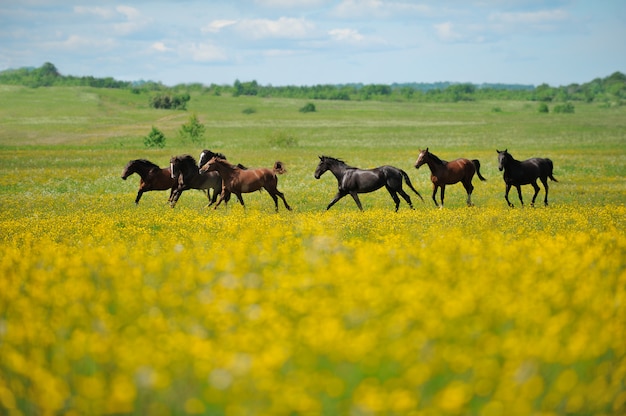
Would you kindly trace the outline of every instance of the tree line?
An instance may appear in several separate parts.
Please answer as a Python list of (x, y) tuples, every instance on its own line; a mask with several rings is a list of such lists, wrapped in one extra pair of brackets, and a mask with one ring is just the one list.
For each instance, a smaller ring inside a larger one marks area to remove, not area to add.
[(586, 83), (555, 87), (544, 83), (538, 86), (515, 84), (480, 84), (443, 82), (435, 83), (395, 83), (390, 85), (384, 84), (329, 84), (306, 86), (287, 85), (283, 86), (261, 85), (255, 80), (242, 82), (236, 79), (232, 85), (224, 85), (195, 83), (166, 86), (159, 82), (149, 81), (119, 81), (110, 77), (100, 78), (89, 76), (82, 77), (62, 75), (52, 63), (47, 62), (38, 68), (23, 68), (0, 71), (0, 84), (21, 85), (32, 87), (67, 86), (87, 86), (97, 88), (110, 88), (127, 89), (137, 94), (152, 94), (151, 105), (161, 109), (160, 103), (171, 104), (180, 101), (181, 105), (173, 105), (169, 108), (183, 108), (191, 92), (206, 94), (220, 95), (295, 98), (318, 100), (367, 100), (390, 101), (446, 102), (485, 100), (522, 100), (542, 102), (595, 102), (620, 105), (626, 104), (626, 75), (620, 72), (616, 72), (604, 78), (598, 78)]

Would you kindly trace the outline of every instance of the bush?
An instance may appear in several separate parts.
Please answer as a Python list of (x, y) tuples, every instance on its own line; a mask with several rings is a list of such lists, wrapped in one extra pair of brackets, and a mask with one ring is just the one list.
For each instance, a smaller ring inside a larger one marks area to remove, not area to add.
[(565, 103), (565, 104), (555, 106), (554, 109), (554, 113), (573, 113), (575, 112), (575, 108), (573, 104), (569, 103)]
[(296, 147), (298, 144), (297, 139), (290, 134), (284, 131), (275, 131), (268, 137), (268, 141), (270, 146), (275, 148), (279, 148)]
[(205, 131), (205, 127), (199, 120), (196, 114), (190, 116), (188, 123), (182, 125), (179, 131), (179, 134), (181, 138), (190, 140), (194, 143), (200, 143)]
[(166, 137), (159, 129), (153, 126), (151, 131), (149, 135), (144, 138), (144, 144), (146, 147), (153, 148), (155, 147), (162, 148), (165, 146)]
[(306, 105), (299, 109), (299, 111), (303, 113), (314, 112), (316, 111), (316, 108), (314, 104), (312, 103), (307, 103)]
[(540, 103), (539, 107), (538, 108), (538, 112), (541, 113), (549, 113), (549, 106), (545, 103)]
[(242, 113), (248, 115), (256, 113), (256, 109), (251, 107), (248, 107), (243, 110), (242, 109)]
[(187, 103), (190, 99), (190, 95), (186, 93), (184, 94), (177, 94), (173, 95), (169, 94), (163, 94), (157, 95), (152, 98), (150, 103), (153, 108), (162, 109), (176, 109), (185, 110)]

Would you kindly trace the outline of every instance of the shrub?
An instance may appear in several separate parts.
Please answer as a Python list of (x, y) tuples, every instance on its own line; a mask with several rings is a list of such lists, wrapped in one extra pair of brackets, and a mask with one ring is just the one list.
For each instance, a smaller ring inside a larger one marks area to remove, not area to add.
[(269, 136), (268, 141), (270, 146), (277, 148), (296, 147), (298, 144), (297, 139), (292, 135), (284, 131), (275, 131)]
[(554, 113), (574, 113), (575, 109), (574, 105), (568, 102), (568, 103), (557, 105), (554, 108)]
[(181, 138), (190, 140), (194, 143), (200, 143), (205, 131), (205, 127), (199, 120), (196, 114), (190, 116), (188, 123), (182, 125), (179, 131), (179, 134)]
[(541, 113), (549, 113), (549, 106), (545, 103), (540, 103), (538, 108), (538, 112)]
[(242, 110), (242, 113), (248, 115), (256, 113), (256, 109), (251, 107), (249, 107)]
[(307, 103), (306, 105), (299, 109), (299, 111), (303, 113), (314, 112), (316, 111), (316, 108), (314, 104), (312, 103)]
[(152, 98), (150, 103), (153, 108), (162, 109), (176, 109), (185, 110), (187, 103), (190, 99), (190, 95), (186, 93), (184, 94), (177, 94), (173, 95), (169, 94), (163, 94), (157, 95)]
[(166, 137), (159, 129), (153, 126), (151, 131), (148, 136), (144, 137), (144, 144), (146, 147), (153, 148), (155, 147), (162, 148), (165, 146)]

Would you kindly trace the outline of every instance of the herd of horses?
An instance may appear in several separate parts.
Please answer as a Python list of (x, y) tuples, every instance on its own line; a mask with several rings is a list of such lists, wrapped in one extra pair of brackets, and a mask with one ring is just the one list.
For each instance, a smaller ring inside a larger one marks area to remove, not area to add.
[[(170, 190), (169, 203), (173, 209), (184, 190), (193, 189), (205, 190), (209, 201), (208, 207), (215, 204), (215, 210), (223, 201), (226, 205), (233, 193), (241, 204), (245, 207), (242, 194), (265, 189), (274, 202), (276, 211), (278, 211), (278, 197), (282, 200), (286, 209), (291, 210), (283, 193), (277, 189), (278, 175), (286, 172), (284, 164), (277, 160), (272, 169), (266, 168), (250, 169), (240, 164), (236, 165), (230, 163), (224, 154), (205, 149), (201, 153), (198, 162), (190, 155), (173, 156), (168, 167), (163, 168), (145, 159), (130, 160), (121, 175), (124, 180), (136, 172), (141, 178), (135, 203), (138, 204), (144, 192), (158, 190)], [(350, 166), (340, 159), (328, 156), (319, 156), (319, 163), (313, 176), (318, 179), (328, 170), (334, 175), (338, 183), (338, 191), (326, 208), (327, 210), (344, 197), (350, 194), (359, 209), (363, 210), (358, 194), (372, 192), (385, 187), (393, 199), (397, 212), (401, 201), (398, 193), (413, 210), (413, 206), (410, 196), (403, 189), (403, 182), (423, 201), (422, 196), (413, 186), (406, 171), (387, 165), (371, 169), (362, 169)], [(442, 160), (426, 148), (420, 152), (414, 166), (418, 169), (425, 164), (429, 167), (433, 186), (432, 198), (436, 206), (443, 208), (446, 185), (461, 183), (466, 190), (468, 206), (473, 206), (471, 196), (474, 188), (472, 181), (475, 173), (481, 181), (487, 180), (480, 174), (480, 161), (461, 158), (450, 161)], [(543, 183), (545, 191), (544, 204), (548, 206), (548, 179), (557, 182), (553, 175), (553, 162), (546, 158), (533, 158), (522, 161), (517, 160), (506, 150), (497, 150), (499, 170), (504, 172), (503, 177), (505, 184), (505, 201), (513, 208), (508, 196), (512, 186), (516, 187), (520, 203), (524, 204), (521, 191), (521, 185), (532, 185), (534, 193), (531, 203), (533, 207), (540, 188), (537, 183), (538, 178)], [(436, 196), (439, 189), (441, 205), (437, 201)]]

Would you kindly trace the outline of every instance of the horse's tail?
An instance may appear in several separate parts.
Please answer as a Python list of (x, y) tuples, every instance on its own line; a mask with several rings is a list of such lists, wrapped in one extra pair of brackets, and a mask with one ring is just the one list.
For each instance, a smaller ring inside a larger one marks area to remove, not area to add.
[(276, 161), (273, 168), (274, 172), (278, 174), (283, 174), (287, 172), (287, 171), (282, 161)]
[(401, 169), (399, 169), (405, 181), (410, 189), (417, 194), (422, 201), (423, 202), (424, 202), (423, 198), (419, 192), (414, 188), (407, 173), (403, 170)]
[(481, 175), (480, 170), (480, 163), (478, 159), (476, 159), (472, 160), (473, 165), (474, 164), (478, 178), (482, 181), (486, 181), (486, 179)]
[(551, 159), (546, 159), (548, 162), (549, 169), (548, 174), (548, 176), (552, 181), (557, 182), (558, 182), (556, 178), (553, 175), (553, 163)]

